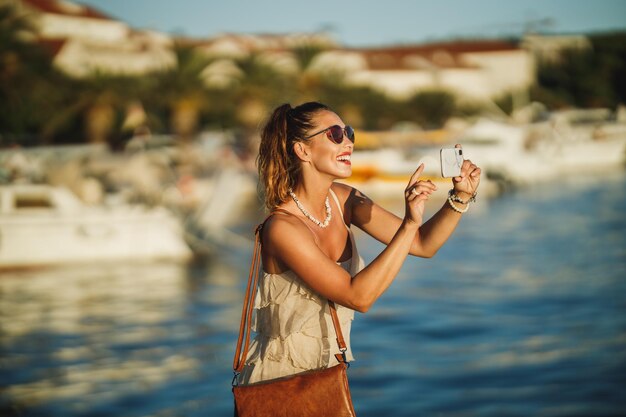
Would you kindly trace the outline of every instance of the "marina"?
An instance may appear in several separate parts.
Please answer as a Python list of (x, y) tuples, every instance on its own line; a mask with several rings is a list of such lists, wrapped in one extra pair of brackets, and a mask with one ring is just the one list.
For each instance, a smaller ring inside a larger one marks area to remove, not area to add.
[[(347, 375), (358, 416), (509, 417), (568, 417), (623, 416), (626, 409), (626, 113), (626, 26), (626, 2), (513, 2), (500, 9), (491, 2), (404, 2), (400, 4), (337, 2), (305, 12), (281, 3), (189, 2), (80, 0), (0, 0), (0, 355), (0, 417), (223, 417), (233, 415), (232, 362), (256, 227), (267, 215), (264, 205), (279, 206), (286, 186), (300, 212), (321, 227), (330, 226), (317, 244), (332, 261), (358, 253), (342, 246), (344, 230), (328, 195), (328, 177), (347, 183), (395, 214), (417, 220), (421, 199), (426, 198), (424, 220), (446, 205), (422, 248), (428, 258), (407, 258), (390, 286), (371, 307), (372, 282), (327, 294), (337, 302), (368, 313), (356, 315), (349, 340), (354, 358)], [(316, 309), (309, 324), (299, 325), (303, 305), (283, 303), (276, 297), (263, 304), (280, 316), (269, 326), (261, 319), (260, 335), (283, 334), (274, 323), (295, 323), (295, 333), (318, 332)], [(300, 257), (295, 234), (280, 233), (263, 259), (271, 265), (288, 265), (305, 279), (309, 274), (283, 257)], [(360, 199), (351, 219), (380, 235), (393, 234)], [(382, 245), (354, 227), (351, 241), (368, 263), (380, 256)], [(297, 359), (306, 349), (283, 336), (284, 355), (262, 347), (260, 357)], [(395, 263), (413, 235), (399, 232), (396, 247), (384, 261)], [(449, 193), (463, 159), (471, 174)], [(314, 350), (296, 369), (316, 368), (321, 356)], [(314, 250), (308, 261), (312, 278), (324, 258)], [(457, 214), (467, 212), (444, 246), (439, 248)], [(417, 168), (429, 182), (407, 184)], [(260, 183), (281, 184), (280, 194)], [(336, 283), (318, 282), (329, 291)]]
[[(560, 181), (537, 184), (478, 201), (447, 245), (431, 260), (410, 258), (392, 287), (366, 315), (357, 315), (353, 327), (353, 348), (356, 360), (348, 372), (356, 410), (360, 416), (396, 415), (487, 416), (518, 415), (551, 416), (619, 415), (626, 405), (623, 394), (626, 356), (625, 320), (626, 226), (626, 175), (618, 172), (565, 178)], [(4, 273), (0, 280), (1, 378), (5, 387), (0, 394), (2, 415), (55, 416), (227, 416), (232, 415), (231, 365), (250, 250), (244, 247), (218, 251), (203, 260), (186, 263), (156, 262), (116, 262), (70, 265), (43, 270), (21, 270)], [(367, 262), (379, 252), (381, 246), (357, 232), (357, 242)], [(251, 216), (232, 228), (237, 233), (250, 236), (258, 217)], [(433, 201), (427, 210), (434, 211), (442, 201)]]

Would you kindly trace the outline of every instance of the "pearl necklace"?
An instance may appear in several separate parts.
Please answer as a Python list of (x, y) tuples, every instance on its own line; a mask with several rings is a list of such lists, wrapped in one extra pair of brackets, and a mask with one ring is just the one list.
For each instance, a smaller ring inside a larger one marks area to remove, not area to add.
[(326, 228), (329, 224), (332, 217), (331, 213), (331, 209), (328, 196), (327, 196), (325, 201), (326, 215), (324, 222), (320, 221), (314, 217), (305, 209), (291, 189), (289, 189), (288, 192), (296, 204), (297, 206), (306, 217), (316, 224), (321, 228)]

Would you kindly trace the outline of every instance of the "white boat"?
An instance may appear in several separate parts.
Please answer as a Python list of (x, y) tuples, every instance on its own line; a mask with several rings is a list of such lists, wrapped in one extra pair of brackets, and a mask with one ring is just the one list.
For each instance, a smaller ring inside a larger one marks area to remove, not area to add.
[(93, 207), (85, 205), (67, 188), (45, 185), (15, 184), (0, 186), (0, 268), (28, 267), (66, 263), (117, 260), (187, 259), (193, 254), (185, 242), (179, 221), (165, 209), (123, 205), (112, 207), (101, 206)]
[(555, 179), (562, 175), (579, 175), (593, 172), (623, 169), (626, 159), (626, 124), (605, 121), (593, 123), (574, 123), (558, 116), (544, 122), (531, 124), (517, 125), (482, 119), (464, 132), (458, 141), (463, 144), (464, 154), (482, 167), (491, 178), (502, 180), (514, 184), (526, 184)]
[(462, 133), (457, 142), (463, 144), (464, 156), (479, 165), (487, 177), (508, 183), (517, 184), (527, 184), (553, 178), (559, 173), (551, 155), (538, 151), (530, 152), (526, 145), (529, 134), (529, 125), (515, 125), (486, 119), (482, 119)]

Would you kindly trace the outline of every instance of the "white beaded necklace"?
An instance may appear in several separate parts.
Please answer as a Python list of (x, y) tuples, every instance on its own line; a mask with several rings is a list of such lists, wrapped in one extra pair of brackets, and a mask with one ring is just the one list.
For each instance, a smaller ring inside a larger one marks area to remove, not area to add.
[(321, 228), (326, 228), (330, 222), (332, 217), (331, 212), (331, 208), (328, 196), (325, 199), (326, 217), (323, 223), (314, 217), (305, 209), (296, 196), (292, 189), (289, 189), (288, 192), (296, 204), (297, 206), (306, 217), (316, 224)]

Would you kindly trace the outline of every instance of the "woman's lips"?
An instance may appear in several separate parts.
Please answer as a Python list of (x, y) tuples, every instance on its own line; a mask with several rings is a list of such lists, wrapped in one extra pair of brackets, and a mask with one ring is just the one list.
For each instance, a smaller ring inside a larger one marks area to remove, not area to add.
[(348, 165), (351, 165), (351, 154), (349, 153), (343, 153), (345, 154), (341, 154), (337, 157), (337, 161), (341, 162)]

